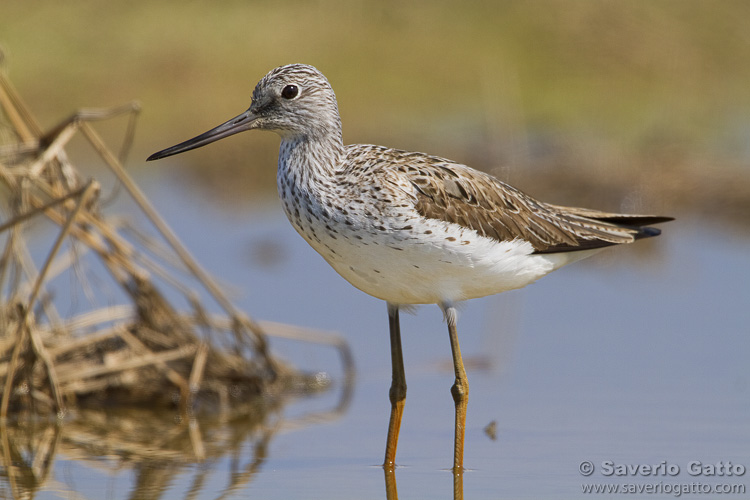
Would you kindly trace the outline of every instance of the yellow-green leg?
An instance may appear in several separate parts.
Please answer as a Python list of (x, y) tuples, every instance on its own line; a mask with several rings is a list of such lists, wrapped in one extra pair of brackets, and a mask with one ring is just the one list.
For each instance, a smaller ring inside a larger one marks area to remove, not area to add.
[(453, 472), (459, 474), (463, 472), (463, 456), (465, 432), (466, 414), (468, 402), (469, 390), (469, 385), (461, 355), (456, 326), (457, 314), (455, 307), (452, 305), (444, 305), (442, 306), (448, 327), (453, 359), (455, 374), (455, 382), (451, 388), (451, 392), (455, 405), (454, 459)]
[(391, 404), (391, 409), (384, 462), (383, 467), (391, 471), (395, 466), (395, 459), (400, 427), (406, 395), (406, 385), (401, 341), (398, 306), (388, 304), (389, 325), (392, 363), (392, 384), (389, 393), (389, 397)]

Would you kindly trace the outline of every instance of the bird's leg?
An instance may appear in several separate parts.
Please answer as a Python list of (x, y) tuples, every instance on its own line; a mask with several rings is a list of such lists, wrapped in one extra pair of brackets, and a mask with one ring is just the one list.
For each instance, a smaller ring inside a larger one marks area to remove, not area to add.
[(455, 375), (455, 381), (451, 389), (451, 393), (453, 397), (455, 405), (454, 462), (453, 470), (455, 475), (463, 473), (463, 455), (466, 417), (466, 412), (468, 403), (469, 389), (468, 381), (461, 354), (456, 328), (457, 314), (455, 306), (445, 303), (442, 307), (448, 327), (451, 345)]
[(386, 470), (392, 470), (395, 466), (395, 458), (401, 421), (406, 394), (406, 385), (400, 331), (398, 306), (389, 303), (388, 307), (390, 338), (392, 365), (392, 384), (389, 393), (391, 409), (384, 463), (383, 465)]

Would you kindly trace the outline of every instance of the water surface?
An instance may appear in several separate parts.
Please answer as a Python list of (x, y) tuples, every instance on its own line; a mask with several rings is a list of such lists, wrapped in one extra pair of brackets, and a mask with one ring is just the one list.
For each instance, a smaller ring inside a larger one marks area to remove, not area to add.
[[(470, 382), (463, 489), (466, 498), (582, 498), (582, 484), (750, 484), (750, 476), (690, 476), (687, 464), (729, 462), (750, 468), (750, 310), (748, 236), (711, 220), (683, 217), (664, 226), (664, 235), (629, 248), (619, 248), (563, 269), (522, 290), (468, 302), (460, 310), (459, 331)], [(290, 227), (278, 206), (240, 212), (226, 212), (161, 169), (139, 180), (162, 213), (202, 264), (235, 291), (235, 304), (256, 318), (339, 332), (350, 342), (357, 368), (352, 400), (341, 413), (327, 413), (340, 403), (343, 375), (337, 352), (329, 347), (273, 340), (280, 355), (309, 370), (329, 372), (333, 388), (320, 396), (290, 400), (257, 423), (203, 424), (204, 437), (217, 448), (208, 460), (197, 462), (188, 446), (182, 455), (161, 456), (155, 444), (152, 460), (136, 461), (126, 454), (98, 454), (72, 438), (73, 421), (62, 423), (62, 446), (35, 498), (142, 498), (216, 498), (386, 498), (386, 484), (381, 464), (389, 411), (390, 361), (385, 304), (356, 290), (337, 275)], [(408, 390), (395, 476), (400, 498), (453, 498), (452, 453), (453, 405), (449, 390), (453, 380), (447, 331), (437, 306), (425, 306), (401, 317)], [(675, 476), (602, 476), (602, 462), (618, 464), (676, 464), (681, 472)], [(153, 427), (167, 429), (183, 425), (173, 414), (153, 415)], [(578, 470), (584, 460), (595, 464), (594, 474), (584, 477)], [(11, 495), (5, 472), (0, 479), (0, 497)], [(484, 429), (494, 421), (494, 440)], [(648, 498), (674, 498), (674, 494), (661, 493)]]

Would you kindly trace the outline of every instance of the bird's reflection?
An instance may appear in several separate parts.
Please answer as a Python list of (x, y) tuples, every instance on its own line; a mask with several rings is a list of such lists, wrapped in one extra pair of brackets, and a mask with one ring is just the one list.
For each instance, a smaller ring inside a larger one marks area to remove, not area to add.
[[(386, 500), (398, 500), (397, 481), (396, 482), (395, 468), (391, 467), (384, 467), (386, 494)], [(452, 470), (453, 478), (453, 496), (454, 500), (463, 500), (463, 477), (464, 471), (458, 471)]]

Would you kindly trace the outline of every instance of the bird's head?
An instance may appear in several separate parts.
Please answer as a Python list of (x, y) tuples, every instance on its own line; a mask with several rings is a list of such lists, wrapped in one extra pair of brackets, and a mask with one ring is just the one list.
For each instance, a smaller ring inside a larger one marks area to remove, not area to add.
[(292, 139), (298, 137), (316, 138), (334, 134), (340, 137), (341, 126), (336, 99), (332, 88), (323, 74), (312, 66), (300, 64), (290, 64), (272, 70), (258, 82), (253, 92), (251, 105), (245, 112), (206, 132), (179, 144), (153, 154), (146, 160), (151, 161), (195, 149), (243, 131), (257, 129), (274, 131), (284, 139)]

